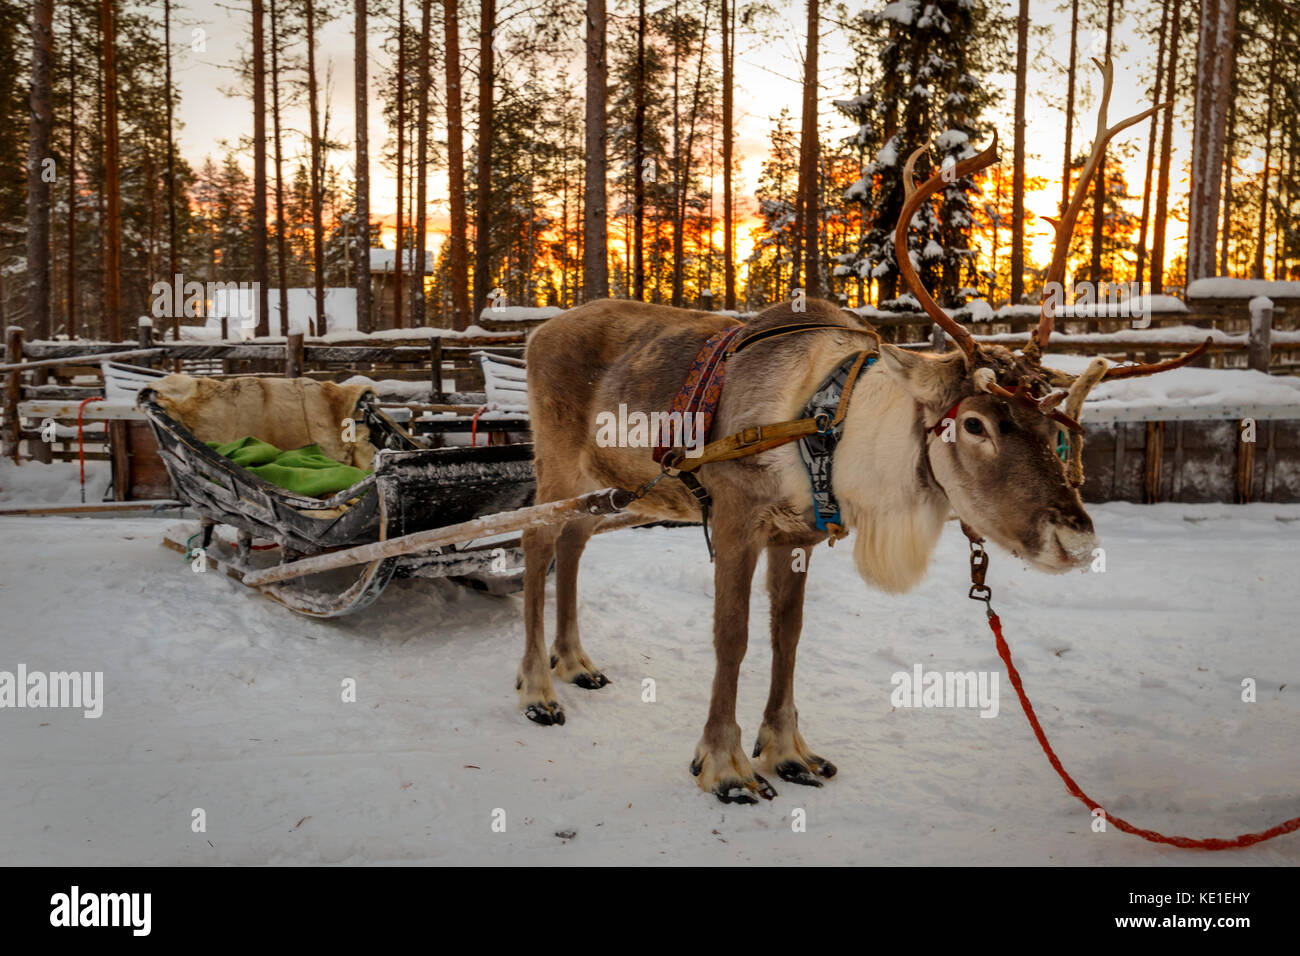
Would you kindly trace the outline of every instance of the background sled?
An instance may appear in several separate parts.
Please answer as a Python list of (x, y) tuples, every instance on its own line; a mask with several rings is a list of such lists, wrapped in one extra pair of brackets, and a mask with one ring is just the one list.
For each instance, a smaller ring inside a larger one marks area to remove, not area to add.
[[(304, 497), (270, 483), (215, 452), (180, 419), (175, 407), (155, 387), (146, 387), (137, 399), (154, 433), (178, 497), (201, 516), (200, 525), (170, 529), (165, 544), (188, 555), (200, 546), (209, 564), (242, 582), (246, 574), (286, 561), (450, 525), (528, 505), (535, 494), (531, 444), (427, 449), (378, 408), (373, 392), (362, 391), (351, 412), (358, 439), (374, 446), (373, 472), (358, 483), (327, 498)], [(463, 542), (420, 553), (384, 558), (353, 568), (256, 588), (298, 613), (330, 618), (360, 610), (374, 601), (393, 577), (442, 576), (492, 593), (508, 593), (521, 587), (523, 562), (517, 539), (473, 543)], [(217, 534), (219, 524), (236, 529), (233, 543)], [(299, 380), (300, 388), (320, 389), (320, 383)], [(338, 423), (326, 421), (319, 426), (335, 431)], [(294, 380), (277, 380), (280, 388), (294, 385)], [(274, 546), (256, 545), (256, 540), (274, 542)]]

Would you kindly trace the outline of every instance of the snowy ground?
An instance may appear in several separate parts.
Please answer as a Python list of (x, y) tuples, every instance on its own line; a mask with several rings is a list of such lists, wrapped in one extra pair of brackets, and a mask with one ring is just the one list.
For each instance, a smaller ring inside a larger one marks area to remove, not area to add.
[[(841, 772), (818, 791), (776, 780), (777, 800), (754, 807), (723, 806), (696, 788), (686, 769), (705, 715), (711, 673), (711, 573), (698, 529), (627, 531), (595, 538), (586, 557), (580, 608), (585, 647), (615, 682), (599, 692), (560, 687), (569, 722), (561, 728), (532, 726), (516, 709), (513, 678), (522, 643), (521, 603), (430, 582), (395, 583), (367, 613), (337, 622), (307, 621), (160, 547), (161, 519), (0, 519), (0, 670), (103, 670), (106, 700), (99, 720), (66, 710), (0, 709), (0, 864), (568, 863), (1141, 864), (1300, 864), (1300, 834), (1243, 851), (1213, 854), (1157, 847), (1118, 832), (1091, 833), (1087, 809), (1068, 796), (1039, 750), (1003, 675), (999, 716), (983, 720), (974, 709), (893, 709), (891, 675), (902, 670), (1001, 671), (979, 606), (966, 600), (966, 541), (950, 525), (925, 584), (902, 599), (868, 591), (854, 575), (849, 548), (819, 549), (813, 558), (797, 688), (804, 737)], [(1028, 690), (1068, 770), (1107, 808), (1141, 826), (1194, 836), (1234, 836), (1300, 814), (1300, 658), (1296, 622), (1300, 615), (1300, 506), (1114, 505), (1092, 508), (1106, 548), (1106, 572), (1044, 577), (995, 550), (989, 579)], [(739, 719), (751, 744), (765, 699), (768, 662), (765, 595), (755, 593), (750, 652), (742, 673)], [(1258, 702), (1241, 702), (1242, 677), (1258, 681)], [(343, 679), (357, 680), (357, 703), (341, 702)], [(657, 702), (642, 703), (642, 679), (655, 679)], [(191, 832), (193, 808), (206, 811), (206, 833)], [(807, 832), (792, 832), (794, 809), (806, 810)], [(506, 832), (492, 830), (496, 809), (504, 810)]]

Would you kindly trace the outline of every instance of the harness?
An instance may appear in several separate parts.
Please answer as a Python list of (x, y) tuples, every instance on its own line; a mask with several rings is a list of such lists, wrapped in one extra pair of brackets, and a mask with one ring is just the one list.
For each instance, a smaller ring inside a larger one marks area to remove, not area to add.
[(868, 368), (877, 361), (877, 356), (862, 352), (845, 358), (815, 392), (803, 410), (804, 418), (832, 421), (825, 430), (799, 438), (798, 450), (809, 478), (814, 500), (816, 529), (830, 533), (832, 543), (845, 534), (840, 508), (832, 489), (831, 472), (834, 452), (843, 432), (841, 405), (846, 409), (853, 383), (863, 368)]
[[(636, 493), (640, 498), (666, 474), (679, 479), (700, 504), (706, 544), (711, 561), (714, 555), (708, 525), (711, 497), (693, 473), (705, 464), (757, 454), (799, 440), (800, 455), (808, 474), (814, 497), (816, 528), (830, 534), (832, 543), (847, 534), (831, 485), (832, 456), (840, 438), (852, 391), (862, 370), (877, 361), (874, 348), (848, 355), (823, 382), (806, 404), (800, 419), (749, 427), (704, 445), (698, 454), (688, 456), (684, 449), (657, 447), (653, 456), (662, 466), (661, 473), (641, 486)], [(672, 405), (673, 413), (705, 415), (702, 434), (708, 436), (725, 377), (726, 359), (753, 344), (782, 336), (817, 330), (861, 331), (833, 323), (806, 322), (775, 326), (741, 335), (741, 327), (731, 327), (709, 338), (695, 358), (684, 385)]]

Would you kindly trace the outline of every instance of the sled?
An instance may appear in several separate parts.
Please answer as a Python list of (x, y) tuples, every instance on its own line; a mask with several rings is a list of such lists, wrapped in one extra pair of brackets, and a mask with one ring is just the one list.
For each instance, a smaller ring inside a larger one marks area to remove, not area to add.
[[(141, 389), (137, 400), (153, 431), (178, 499), (200, 516), (199, 524), (170, 529), (163, 544), (232, 577), (298, 613), (320, 618), (338, 617), (370, 606), (393, 578), (440, 577), (499, 595), (521, 589), (523, 561), (518, 537), (502, 539), (500, 535), (528, 526), (527, 519), (493, 534), (482, 534), (260, 586), (244, 580), (253, 574), (304, 558), (396, 539), (527, 508), (535, 490), (531, 444), (428, 448), (380, 409), (373, 391), (305, 380), (261, 379), (206, 380), (177, 375)], [(231, 440), (236, 435), (214, 433), (211, 404), (229, 400), (231, 416), (241, 431), (265, 394), (266, 429), (284, 429), (284, 420), (309, 407), (326, 409), (313, 420), (303, 411), (306, 429), (290, 439), (265, 438), (283, 448), (330, 440), (350, 423), (372, 472), (357, 484), (324, 498), (307, 497), (270, 483), (212, 450), (204, 440)], [(235, 529), (234, 542), (217, 533), (222, 525)], [(330, 420), (329, 408), (350, 410)]]

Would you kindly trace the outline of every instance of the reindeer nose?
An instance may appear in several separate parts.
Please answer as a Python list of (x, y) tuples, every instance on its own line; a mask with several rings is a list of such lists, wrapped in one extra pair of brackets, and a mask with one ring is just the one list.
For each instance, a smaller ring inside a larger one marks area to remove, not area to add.
[(1094, 534), (1094, 528), (1091, 518), (1082, 508), (1070, 507), (1066, 508), (1050, 508), (1048, 514), (1048, 520), (1055, 526), (1082, 534)]
[(1093, 523), (1090, 517), (1086, 512), (1080, 510), (1076, 512), (1067, 513), (1063, 523), (1068, 527), (1075, 531), (1086, 534), (1094, 534), (1094, 528)]

